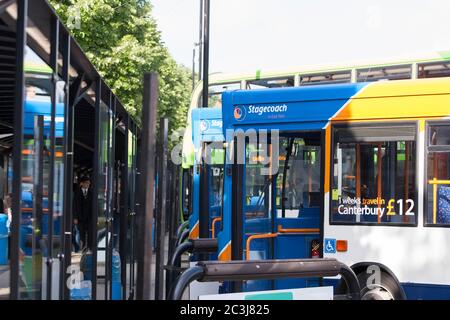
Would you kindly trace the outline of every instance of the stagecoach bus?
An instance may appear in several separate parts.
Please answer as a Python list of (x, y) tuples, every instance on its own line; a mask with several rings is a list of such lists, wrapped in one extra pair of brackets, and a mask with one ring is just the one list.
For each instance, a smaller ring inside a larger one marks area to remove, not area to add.
[[(189, 218), (189, 226), (190, 230), (189, 235), (190, 239), (203, 238), (216, 238), (216, 232), (220, 225), (220, 216), (222, 205), (222, 195), (224, 156), (223, 144), (224, 138), (222, 132), (222, 113), (220, 108), (203, 108), (192, 110), (193, 132), (193, 138), (195, 149), (195, 158), (194, 158), (192, 214)], [(200, 234), (200, 224), (204, 224), (203, 234)], [(201, 212), (208, 212), (204, 217)]]
[[(222, 112), (227, 151), (225, 170), (222, 221), (221, 229), (218, 234), (219, 260), (251, 260), (327, 257), (334, 258), (352, 267), (360, 281), (363, 299), (450, 299), (450, 259), (447, 248), (450, 238), (450, 92), (450, 78), (443, 78), (368, 82), (256, 90), (240, 90), (224, 92)], [(333, 285), (336, 292), (346, 290), (345, 285), (337, 278), (319, 279), (282, 279), (271, 281), (249, 281), (238, 284), (243, 291), (308, 287), (323, 284)]]
[(209, 79), (209, 98), (208, 103), (201, 102), (203, 82), (199, 80), (193, 92), (188, 113), (187, 125), (183, 140), (182, 152), (183, 156), (181, 187), (182, 193), (180, 197), (181, 201), (181, 220), (184, 221), (192, 212), (192, 192), (194, 157), (194, 144), (192, 134), (192, 110), (203, 107), (222, 107), (222, 95), (223, 91), (240, 89), (245, 90), (280, 88), (287, 87), (310, 86), (329, 84), (371, 82), (382, 80), (395, 80), (446, 77), (450, 76), (450, 51), (440, 51), (404, 59), (372, 61), (357, 61), (332, 65), (308, 65), (287, 70), (271, 71), (257, 70), (253, 72), (241, 74), (212, 74)]

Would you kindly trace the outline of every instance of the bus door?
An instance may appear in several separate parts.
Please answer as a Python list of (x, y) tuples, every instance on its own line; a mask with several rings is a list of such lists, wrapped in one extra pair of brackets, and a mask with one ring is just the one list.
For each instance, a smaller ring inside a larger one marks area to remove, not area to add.
[[(242, 216), (242, 243), (243, 259), (248, 260), (265, 260), (273, 258), (273, 243), (272, 239), (273, 221), (272, 219), (274, 199), (273, 195), (274, 187), (274, 177), (271, 173), (270, 162), (269, 158), (271, 145), (267, 143), (253, 142), (247, 142), (245, 146), (245, 163), (243, 173), (243, 182), (244, 186), (242, 190), (243, 194)], [(242, 290), (249, 291), (270, 290), (273, 286), (272, 281), (260, 280), (256, 281), (247, 281), (243, 283)], [(239, 232), (233, 226), (232, 230), (236, 233)]]
[[(278, 174), (276, 176), (276, 212), (274, 216), (274, 224), (273, 233), (277, 234), (274, 240), (274, 259), (319, 258), (320, 230), (320, 223), (321, 219), (320, 204), (323, 198), (321, 194), (321, 149), (320, 145), (321, 137), (320, 133), (308, 133), (280, 138), (280, 157)], [(314, 286), (318, 285), (318, 279), (284, 279), (275, 281), (275, 289), (279, 289)]]
[(209, 216), (210, 238), (216, 238), (218, 229), (220, 231), (221, 223), (221, 218), (223, 191), (224, 167), (224, 160), (225, 155), (222, 141), (216, 147), (214, 142), (209, 152), (211, 156), (208, 167), (208, 171), (209, 177), (208, 181), (209, 185), (208, 191), (209, 205)]
[[(243, 178), (244, 183), (243, 226), (242, 248), (244, 260), (287, 259), (310, 258), (319, 253), (320, 235), (320, 213), (321, 189), (320, 185), (321, 167), (320, 133), (299, 133), (280, 136), (276, 146), (272, 140), (265, 149), (261, 144), (247, 143)], [(248, 281), (244, 283), (243, 290), (248, 291), (278, 289), (314, 286), (318, 284), (318, 279), (285, 279), (272, 281)], [(274, 153), (274, 148), (278, 148), (278, 153)]]
[[(223, 142), (211, 142), (203, 144), (202, 153), (202, 160), (199, 172), (199, 202), (197, 210), (200, 229), (199, 238), (215, 238), (217, 233), (216, 231), (220, 229), (222, 198), (224, 157)], [(200, 260), (208, 259), (209, 260), (217, 260), (217, 254), (213, 254), (208, 257), (204, 255), (199, 255)]]

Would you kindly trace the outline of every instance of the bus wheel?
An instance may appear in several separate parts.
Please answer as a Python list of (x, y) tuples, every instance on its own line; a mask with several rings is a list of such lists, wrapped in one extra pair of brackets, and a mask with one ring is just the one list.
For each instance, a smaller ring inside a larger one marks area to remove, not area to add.
[(365, 272), (361, 272), (357, 274), (361, 289), (361, 300), (404, 300), (403, 292), (398, 282), (388, 274), (382, 271), (380, 277), (380, 283), (373, 283), (371, 280), (370, 275)]

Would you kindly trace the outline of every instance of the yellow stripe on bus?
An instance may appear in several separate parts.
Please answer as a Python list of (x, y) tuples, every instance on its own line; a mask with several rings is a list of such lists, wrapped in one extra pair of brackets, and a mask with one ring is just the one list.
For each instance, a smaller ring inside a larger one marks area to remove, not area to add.
[(332, 120), (341, 120), (384, 119), (388, 118), (393, 119), (409, 118), (432, 117), (444, 117), (450, 114), (450, 78), (440, 78), (438, 79), (408, 80), (391, 82), (385, 81), (374, 83), (363, 90), (354, 96), (343, 110), (336, 115)]

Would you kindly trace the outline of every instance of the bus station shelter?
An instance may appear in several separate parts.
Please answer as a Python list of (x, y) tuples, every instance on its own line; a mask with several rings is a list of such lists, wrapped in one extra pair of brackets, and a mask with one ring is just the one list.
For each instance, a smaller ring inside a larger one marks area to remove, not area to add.
[[(0, 298), (13, 299), (72, 299), (78, 294), (81, 299), (125, 299), (133, 295), (135, 283), (135, 234), (134, 230), (136, 158), (139, 127), (93, 66), (54, 11), (45, 0), (0, 0), (0, 198), (11, 205), (3, 210), (4, 215), (9, 211), (8, 244), (3, 246), (6, 261), (0, 265)], [(80, 177), (90, 177), (92, 190), (92, 216), (90, 230), (94, 244), (89, 252), (74, 253), (73, 194)]]

